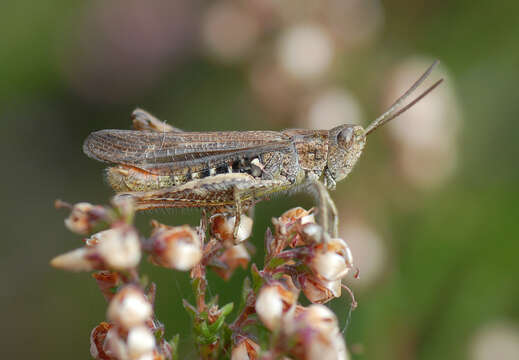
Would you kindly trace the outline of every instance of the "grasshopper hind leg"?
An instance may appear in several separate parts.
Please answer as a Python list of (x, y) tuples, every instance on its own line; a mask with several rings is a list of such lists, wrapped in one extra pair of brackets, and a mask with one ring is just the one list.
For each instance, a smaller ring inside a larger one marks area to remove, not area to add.
[(136, 108), (131, 114), (131, 118), (134, 130), (146, 131), (165, 132), (183, 132), (183, 130), (179, 129), (168, 124), (164, 121), (160, 120), (148, 112), (140, 108)]

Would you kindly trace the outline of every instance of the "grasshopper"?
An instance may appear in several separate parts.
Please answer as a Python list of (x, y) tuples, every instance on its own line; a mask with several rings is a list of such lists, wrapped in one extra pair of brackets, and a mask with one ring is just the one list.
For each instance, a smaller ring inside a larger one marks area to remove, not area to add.
[(317, 195), (320, 223), (326, 231), (337, 237), (338, 221), (337, 210), (328, 192), (336, 188), (336, 183), (347, 177), (362, 153), (368, 135), (408, 109), (439, 85), (443, 79), (436, 82), (404, 107), (404, 102), (417, 87), (428, 77), (437, 62), (436, 60), (419, 79), (384, 113), (365, 128), (358, 125), (344, 124), (329, 130), (288, 129), (280, 132), (266, 131), (185, 132), (160, 121), (142, 109), (135, 110), (132, 115), (134, 130), (102, 130), (91, 133), (84, 142), (83, 149), (86, 155), (97, 160), (114, 164), (106, 170), (106, 178), (118, 197), (130, 197), (134, 202), (137, 210), (192, 207), (205, 209), (214, 214), (220, 212), (236, 215), (234, 233), (236, 239), (240, 215), (256, 203), (278, 193), (289, 193), (302, 190), (309, 190)]

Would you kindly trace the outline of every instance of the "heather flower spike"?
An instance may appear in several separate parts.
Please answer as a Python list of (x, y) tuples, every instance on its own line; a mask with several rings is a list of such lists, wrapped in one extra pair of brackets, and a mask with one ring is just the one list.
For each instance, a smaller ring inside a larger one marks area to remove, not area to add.
[[(116, 192), (108, 207), (84, 202), (72, 205), (57, 200), (56, 207), (71, 210), (64, 226), (85, 237), (83, 246), (55, 258), (50, 263), (55, 267), (72, 271), (97, 271), (93, 276), (107, 303), (106, 322), (100, 323), (91, 333), (91, 354), (95, 359), (134, 360), (178, 359), (179, 336), (168, 342), (164, 337), (165, 328), (154, 313), (156, 287), (139, 274), (139, 266), (144, 254), (153, 264), (186, 273), (191, 279), (194, 296), (193, 306), (183, 299), (184, 308), (191, 316), (195, 344), (200, 359), (211, 360), (225, 356), (234, 359), (280, 359), (285, 358), (309, 360), (347, 359), (346, 345), (333, 312), (322, 304), (341, 296), (342, 288), (352, 296), (352, 309), (356, 306), (353, 292), (341, 282), (355, 267), (347, 240), (338, 237), (338, 213), (328, 191), (349, 174), (361, 155), (368, 135), (412, 106), (442, 82), (436, 82), (408, 104), (403, 104), (432, 71), (436, 61), (388, 110), (365, 128), (352, 124), (342, 124), (327, 130), (288, 129), (283, 131), (215, 132), (189, 133), (165, 124), (139, 108), (133, 115), (135, 131), (103, 130), (91, 133), (84, 143), (83, 150), (89, 157), (114, 164), (106, 172), (108, 182)], [(279, 193), (299, 189), (313, 189), (318, 201), (315, 209), (292, 208), (272, 220), (273, 228), (265, 232), (265, 256), (263, 268), (252, 263), (250, 280), (245, 281), (240, 299), (222, 306), (218, 303), (218, 294), (209, 299), (208, 271), (213, 271), (228, 280), (238, 267), (246, 268), (250, 260), (253, 219), (246, 215), (256, 203)], [(280, 45), (280, 65), (294, 79), (309, 81), (325, 73), (335, 53), (327, 30), (314, 24), (287, 33)], [(160, 224), (154, 220), (151, 234), (142, 234), (133, 224), (135, 211), (171, 207), (191, 207), (203, 209), (199, 226)], [(297, 56), (308, 40), (326, 51), (305, 58)], [(299, 303), (300, 292), (313, 304), (305, 307)]]
[[(294, 208), (273, 219), (273, 231), (267, 230), (265, 238), (266, 252), (264, 269), (260, 270), (256, 265), (252, 266), (252, 282), (246, 282), (242, 295), (242, 305), (237, 314), (231, 317), (234, 303), (219, 307), (217, 297), (207, 299), (207, 271), (213, 270), (225, 279), (229, 279), (238, 267), (246, 268), (250, 261), (251, 244), (245, 241), (251, 234), (252, 220), (246, 216), (241, 219), (237, 246), (233, 234), (236, 217), (220, 214), (212, 217), (195, 228), (187, 225), (171, 226), (152, 221), (153, 228), (149, 237), (142, 236), (131, 223), (133, 207), (131, 202), (112, 202), (113, 208), (81, 203), (71, 207), (76, 228), (87, 234), (99, 218), (91, 214), (101, 214), (109, 228), (95, 233), (84, 240), (84, 246), (53, 259), (51, 264), (56, 267), (73, 271), (94, 271), (93, 276), (108, 304), (106, 316), (108, 322), (102, 322), (92, 330), (90, 351), (93, 358), (118, 360), (175, 359), (178, 355), (179, 336), (166, 342), (164, 326), (155, 317), (153, 306), (157, 287), (143, 280), (137, 271), (143, 252), (147, 253), (151, 262), (157, 265), (180, 271), (190, 270), (196, 303), (192, 306), (184, 300), (184, 307), (191, 316), (199, 355), (204, 359), (216, 359), (226, 353), (234, 360), (249, 359), (268, 359), (287, 355), (295, 359), (315, 359), (321, 354), (322, 359), (344, 359), (346, 355), (344, 340), (338, 331), (335, 317), (327, 308), (315, 305), (304, 307), (298, 303), (301, 291), (311, 303), (322, 304), (340, 296), (343, 287), (351, 293), (353, 309), (356, 305), (352, 292), (341, 281), (353, 268), (353, 257), (345, 240), (331, 237), (316, 221), (313, 209)], [(266, 343), (257, 336), (257, 331), (267, 331), (270, 335), (262, 339), (271, 339)]]

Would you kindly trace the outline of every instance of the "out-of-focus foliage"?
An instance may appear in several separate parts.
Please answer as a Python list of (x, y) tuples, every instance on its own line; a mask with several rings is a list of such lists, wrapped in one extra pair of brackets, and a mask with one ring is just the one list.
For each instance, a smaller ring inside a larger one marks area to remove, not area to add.
[[(443, 65), (432, 77), (446, 76), (445, 84), (408, 115), (371, 135), (360, 163), (332, 195), (341, 210), (341, 234), (350, 245), (360, 267), (360, 279), (347, 281), (356, 292), (359, 306), (348, 319), (348, 297), (330, 302), (344, 325), (348, 321), (345, 336), (354, 359), (518, 359), (519, 295), (519, 241), (519, 169), (517, 80), (519, 76), (518, 18), (519, 4), (512, 1), (493, 2), (464, 0), (419, 2), (406, 0), (386, 1), (210, 1), (19, 1), (4, 1), (0, 6), (0, 141), (2, 173), (2, 253), (0, 262), (3, 354), (20, 359), (51, 359), (88, 358), (90, 330), (104, 318), (106, 305), (92, 278), (55, 271), (47, 263), (55, 254), (78, 247), (80, 239), (62, 226), (64, 214), (52, 210), (54, 198), (105, 204), (112, 193), (102, 181), (102, 165), (83, 156), (80, 145), (89, 132), (103, 128), (129, 128), (129, 113), (139, 105), (175, 126), (188, 130), (275, 129), (307, 126), (329, 128), (340, 121), (366, 123), (380, 112), (437, 57)], [(181, 333), (180, 353), (191, 359), (189, 318), (182, 308), (182, 298), (193, 299), (185, 275), (149, 266), (142, 270), (158, 281), (157, 314), (165, 323), (169, 336)], [(295, 206), (311, 207), (311, 199), (304, 194), (262, 203), (256, 207), (254, 230), (258, 250), (256, 261), (262, 258), (261, 240), (271, 217)], [(148, 230), (151, 217), (172, 225), (198, 222), (197, 211), (166, 211), (137, 215), (137, 225)], [(238, 271), (228, 283), (209, 275), (222, 304), (235, 300), (245, 272)]]

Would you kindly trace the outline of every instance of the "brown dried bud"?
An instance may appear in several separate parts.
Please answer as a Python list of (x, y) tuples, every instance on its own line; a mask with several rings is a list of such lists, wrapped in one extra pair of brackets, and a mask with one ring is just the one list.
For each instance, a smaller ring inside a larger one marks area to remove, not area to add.
[(195, 231), (191, 227), (184, 225), (185, 226), (172, 227), (158, 226), (153, 233), (151, 238), (152, 246), (152, 260), (158, 265), (179, 270), (186, 271), (194, 267), (202, 259), (202, 245), (200, 239)]
[(229, 216), (222, 214), (217, 214), (211, 217), (211, 232), (217, 239), (223, 241), (224, 245), (228, 247), (241, 243), (250, 237), (252, 230), (253, 220), (249, 217), (242, 214), (240, 217), (240, 223), (238, 224), (237, 239), (234, 238), (234, 235), (236, 216)]
[(92, 273), (92, 277), (96, 280), (97, 284), (106, 300), (110, 301), (115, 295), (114, 289), (120, 284), (120, 277), (117, 272), (105, 271), (98, 271), (100, 272)]
[(260, 350), (260, 346), (255, 342), (249, 338), (245, 337), (239, 337), (238, 342), (233, 346), (231, 354), (231, 360), (254, 360), (258, 359), (258, 354)]
[(341, 296), (341, 280), (329, 281), (318, 276), (310, 274), (304, 274), (298, 278), (303, 292), (310, 302), (311, 301), (313, 303), (322, 304), (327, 302), (333, 299)]
[(104, 347), (105, 341), (108, 331), (112, 328), (112, 324), (106, 322), (102, 322), (93, 329), (90, 335), (90, 352), (92, 357), (97, 360), (116, 360), (115, 358), (106, 353)]
[(250, 255), (245, 245), (242, 243), (237, 245), (230, 247), (224, 250), (217, 260), (218, 260), (223, 267), (213, 267), (214, 271), (225, 280), (229, 279), (236, 268), (240, 266), (244, 269), (246, 268), (250, 260)]
[(275, 229), (275, 237), (283, 241), (290, 241), (289, 245), (293, 247), (305, 244), (304, 238), (305, 234), (302, 232), (304, 227), (308, 224), (315, 224), (315, 217), (313, 213), (313, 208), (309, 210), (306, 210), (300, 207), (296, 207), (285, 212), (278, 218), (274, 218), (272, 219)]

